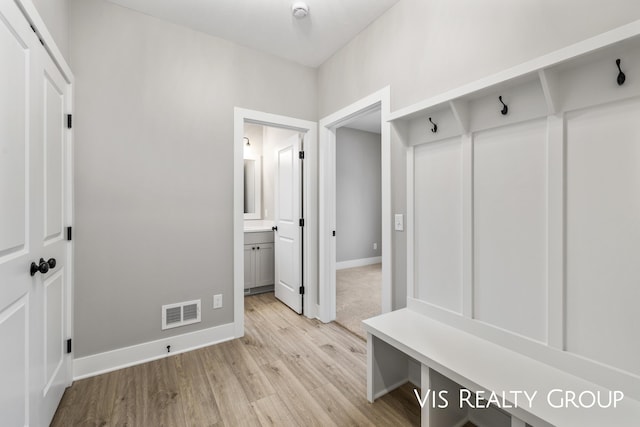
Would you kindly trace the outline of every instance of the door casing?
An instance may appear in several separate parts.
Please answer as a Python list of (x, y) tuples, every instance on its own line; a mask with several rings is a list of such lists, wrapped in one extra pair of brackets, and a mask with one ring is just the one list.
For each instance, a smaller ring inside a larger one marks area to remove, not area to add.
[(383, 314), (392, 310), (392, 233), (391, 188), (391, 126), (387, 119), (390, 113), (390, 89), (388, 86), (322, 119), (319, 124), (319, 293), (318, 318), (325, 323), (336, 319), (336, 240), (332, 233), (336, 228), (336, 189), (335, 184), (336, 166), (335, 161), (336, 129), (350, 120), (378, 108), (381, 112), (381, 155), (382, 237), (381, 241), (382, 263), (382, 279), (381, 306)]
[(243, 180), (243, 149), (244, 123), (251, 123), (294, 130), (304, 134), (304, 150), (305, 154), (303, 176), (303, 208), (305, 223), (303, 229), (303, 257), (302, 261), (303, 275), (302, 280), (306, 291), (303, 297), (304, 315), (310, 318), (317, 317), (317, 283), (318, 272), (317, 257), (318, 253), (317, 224), (317, 182), (317, 154), (318, 150), (317, 137), (317, 123), (300, 119), (236, 107), (234, 113), (234, 219), (233, 223), (234, 247), (234, 333), (236, 337), (244, 337), (244, 220), (243, 195), (244, 191)]

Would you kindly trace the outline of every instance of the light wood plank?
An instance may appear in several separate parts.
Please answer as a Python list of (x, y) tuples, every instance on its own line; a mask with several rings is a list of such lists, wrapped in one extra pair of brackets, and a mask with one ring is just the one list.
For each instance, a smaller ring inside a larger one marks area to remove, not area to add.
[(343, 426), (347, 425), (352, 426), (373, 426), (374, 424), (354, 405), (348, 400), (344, 398), (344, 395), (332, 384), (328, 384), (312, 391), (311, 394), (321, 406), (325, 413), (329, 415), (337, 425)]
[(308, 391), (282, 361), (278, 361), (273, 364), (262, 367), (265, 373), (282, 399), (285, 405), (295, 416), (300, 423), (306, 426), (326, 426), (335, 425), (331, 418), (326, 414), (316, 400), (310, 395)]
[(258, 365), (250, 355), (249, 351), (238, 339), (229, 343), (222, 348), (224, 358), (239, 381), (250, 403), (268, 396), (275, 394), (275, 391)]
[(296, 422), (295, 417), (289, 410), (278, 395), (272, 395), (261, 399), (252, 403), (252, 406), (258, 417), (262, 426), (296, 426), (301, 425)]

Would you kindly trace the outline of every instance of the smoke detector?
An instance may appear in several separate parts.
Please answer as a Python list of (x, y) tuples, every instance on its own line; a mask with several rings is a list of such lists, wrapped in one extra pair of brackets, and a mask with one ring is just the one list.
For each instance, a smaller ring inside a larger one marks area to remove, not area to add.
[(308, 14), (309, 13), (309, 9), (308, 5), (304, 2), (299, 1), (292, 4), (292, 12), (293, 16), (299, 19), (305, 18)]

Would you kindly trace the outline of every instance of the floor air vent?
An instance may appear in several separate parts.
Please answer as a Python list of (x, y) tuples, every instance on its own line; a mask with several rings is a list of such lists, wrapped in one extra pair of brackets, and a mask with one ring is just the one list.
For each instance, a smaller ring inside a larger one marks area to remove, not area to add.
[(162, 306), (162, 330), (200, 322), (201, 320), (201, 300), (190, 301)]

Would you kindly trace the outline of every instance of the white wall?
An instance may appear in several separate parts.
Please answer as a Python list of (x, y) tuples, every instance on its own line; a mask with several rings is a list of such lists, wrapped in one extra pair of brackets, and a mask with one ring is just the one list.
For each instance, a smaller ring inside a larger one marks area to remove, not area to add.
[(58, 48), (67, 61), (69, 61), (68, 26), (69, 0), (31, 0), (35, 6), (53, 38)]
[(480, 1), (458, 0), (401, 0), (328, 60), (320, 66), (318, 76), (320, 117), (323, 117), (387, 85), (391, 85), (392, 111), (501, 70), (640, 18), (640, 2), (625, 0), (611, 0), (605, 4), (598, 0), (486, 0)]
[[(595, 0), (525, 0), (521, 1), (499, 0), (472, 1), (464, 0), (402, 0), (318, 68), (318, 106), (320, 117), (324, 117), (386, 86), (391, 85), (392, 111), (589, 37), (640, 18), (640, 3), (626, 0), (613, 0), (605, 4)], [(392, 129), (392, 210), (398, 213), (406, 213), (405, 152), (397, 134)], [(393, 232), (393, 264), (394, 308), (405, 305), (406, 263), (406, 235), (401, 232)]]
[[(381, 213), (381, 138), (380, 134), (342, 127), (336, 131), (336, 258), (338, 262), (376, 257), (381, 256), (381, 236), (382, 232)], [(377, 243), (377, 249), (373, 250), (373, 243)]]
[[(233, 110), (236, 106), (315, 121), (316, 71), (99, 0), (73, 0), (70, 4), (70, 62), (76, 78), (75, 97), (76, 231), (75, 324), (76, 358), (233, 321)], [(162, 332), (160, 326), (162, 304), (202, 298), (202, 323)], [(212, 310), (213, 294), (223, 293), (224, 309)]]

